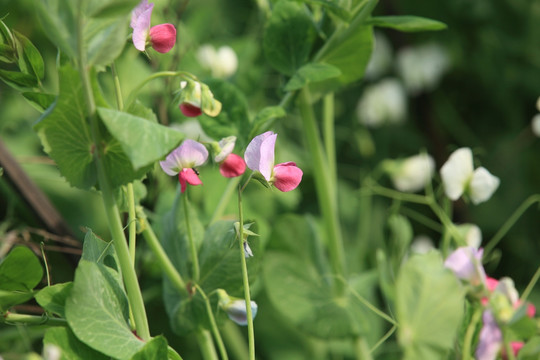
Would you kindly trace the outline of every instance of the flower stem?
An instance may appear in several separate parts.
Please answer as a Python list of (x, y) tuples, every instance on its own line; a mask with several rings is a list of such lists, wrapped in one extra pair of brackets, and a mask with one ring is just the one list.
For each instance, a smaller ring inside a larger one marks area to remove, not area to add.
[(136, 232), (137, 220), (135, 210), (135, 203), (134, 194), (133, 183), (127, 183), (128, 207), (128, 228), (129, 232), (128, 236), (129, 250), (132, 266), (135, 266), (136, 242)]
[(331, 174), (335, 176), (334, 183), (337, 183), (337, 171), (336, 160), (335, 139), (334, 116), (334, 93), (330, 93), (325, 95), (323, 99), (323, 133), (325, 148), (326, 153), (328, 162), (328, 167)]
[(190, 222), (189, 217), (189, 208), (187, 196), (187, 192), (181, 195), (183, 201), (185, 224), (186, 222), (186, 229), (188, 241), (190, 249), (192, 265), (192, 278), (194, 282), (198, 282), (200, 275), (200, 271), (199, 267), (197, 246), (196, 245), (193, 236)]
[(209, 224), (212, 224), (218, 220), (222, 215), (232, 195), (237, 187), (241, 177), (237, 177), (229, 180), (228, 184), (219, 201), (210, 220)]
[(255, 360), (255, 349), (254, 332), (253, 319), (251, 305), (251, 299), (249, 283), (249, 279), (247, 269), (247, 265), (245, 256), (244, 243), (243, 220), (242, 196), (242, 192), (239, 188), (238, 195), (239, 221), (239, 245), (241, 258), (242, 274), (243, 283), (244, 291), (244, 296), (246, 304), (246, 308), (248, 332), (248, 336), (249, 360)]
[(209, 299), (203, 290), (199, 285), (195, 285), (200, 294), (204, 300), (206, 309), (209, 319), (212, 333), (217, 343), (218, 349), (222, 360), (228, 360), (228, 356), (216, 322), (212, 310)]
[(356, 357), (357, 360), (371, 360), (373, 359), (367, 342), (365, 338), (360, 336), (357, 336), (354, 342), (354, 350)]
[(203, 360), (219, 360), (218, 356), (213, 343), (212, 336), (208, 330), (201, 330), (196, 333), (197, 341), (202, 354)]
[(471, 320), (465, 334), (463, 345), (463, 349), (462, 358), (463, 360), (467, 360), (471, 359), (471, 351), (472, 343), (475, 332), (477, 325), (480, 320), (483, 311), (481, 307), (477, 307), (472, 315)]
[(61, 318), (57, 318), (46, 316), (41, 316), (22, 314), (16, 314), (7, 312), (9, 313), (1, 315), (0, 319), (2, 323), (11, 324), (39, 325), (58, 326), (69, 326), (66, 320)]
[[(328, 161), (324, 154), (308, 90), (304, 89), (300, 92), (299, 101), (299, 107), (302, 119), (309, 152), (312, 157), (314, 178), (319, 206), (324, 221), (333, 273), (337, 278), (345, 278), (345, 259), (343, 241), (339, 221), (339, 217), (336, 196), (337, 192), (334, 180), (335, 178), (329, 170)], [(337, 295), (342, 295), (344, 291), (344, 284), (339, 281), (334, 283), (335, 291)]]

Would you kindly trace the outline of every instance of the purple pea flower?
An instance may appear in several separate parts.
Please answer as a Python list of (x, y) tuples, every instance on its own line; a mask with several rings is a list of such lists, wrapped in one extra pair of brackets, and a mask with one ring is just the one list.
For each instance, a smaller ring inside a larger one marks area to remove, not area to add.
[(502, 345), (502, 333), (490, 309), (483, 312), (483, 326), (480, 332), (478, 345), (476, 351), (476, 360), (495, 360)]
[(178, 174), (181, 187), (181, 192), (184, 193), (188, 184), (193, 185), (201, 185), (202, 181), (199, 179), (197, 171), (194, 168), (205, 163), (208, 157), (208, 151), (203, 145), (193, 140), (187, 139), (178, 147), (169, 154), (164, 161), (160, 161), (161, 168), (169, 175), (173, 176)]
[(481, 264), (481, 261), (483, 253), (483, 249), (477, 249), (473, 247), (460, 247), (453, 252), (453, 253), (449, 255), (444, 264), (448, 268), (453, 271), (456, 276), (461, 279), (470, 282), (474, 287), (482, 284), (486, 284), (486, 276), (485, 271)]

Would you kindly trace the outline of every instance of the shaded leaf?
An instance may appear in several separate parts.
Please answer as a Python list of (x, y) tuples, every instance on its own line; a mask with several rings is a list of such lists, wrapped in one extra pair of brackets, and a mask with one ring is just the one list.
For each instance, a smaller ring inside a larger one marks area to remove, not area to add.
[(29, 101), (30, 104), (40, 112), (42, 113), (53, 104), (56, 98), (56, 95), (44, 93), (34, 92), (23, 92), (22, 94), (25, 99)]
[(44, 337), (43, 342), (44, 345), (50, 344), (58, 347), (61, 351), (61, 357), (57, 360), (86, 360), (90, 359), (95, 360), (107, 360), (111, 358), (96, 351), (85, 344), (78, 339), (68, 327), (52, 327), (47, 330)]
[(377, 16), (368, 20), (368, 24), (379, 27), (389, 28), (405, 32), (435, 31), (442, 30), (447, 28), (446, 24), (436, 20), (415, 16)]
[(280, 106), (270, 106), (264, 108), (257, 113), (253, 121), (253, 126), (249, 136), (249, 140), (264, 131), (260, 129), (266, 129), (270, 127), (270, 123), (277, 118), (285, 117), (286, 113), (284, 108)]
[(0, 70), (0, 79), (10, 86), (17, 90), (22, 91), (35, 87), (38, 83), (35, 77), (31, 75), (15, 71), (4, 70)]
[(72, 282), (57, 284), (43, 288), (34, 296), (39, 305), (43, 307), (47, 311), (51, 312), (62, 317), (65, 317), (65, 304), (68, 297), (72, 288), (73, 284)]
[(23, 246), (19, 246), (12, 249), (0, 265), (0, 290), (30, 290), (39, 284), (43, 275), (43, 270), (40, 262), (36, 255), (29, 249)]
[(24, 72), (29, 74), (33, 74), (37, 79), (42, 79), (44, 76), (44, 64), (43, 59), (40, 53), (30, 40), (23, 35), (18, 32), (14, 31), (15, 39), (16, 39), (19, 52), (19, 68)]
[(289, 81), (286, 85), (284, 89), (286, 91), (291, 91), (300, 89), (309, 83), (313, 83), (337, 77), (341, 75), (341, 71), (337, 67), (330, 65), (322, 63), (313, 63), (302, 66)]

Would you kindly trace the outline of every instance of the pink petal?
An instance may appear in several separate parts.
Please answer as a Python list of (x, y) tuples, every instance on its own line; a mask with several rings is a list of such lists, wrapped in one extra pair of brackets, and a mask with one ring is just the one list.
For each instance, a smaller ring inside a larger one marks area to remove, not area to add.
[[(130, 26), (134, 29), (136, 26), (137, 21), (141, 15), (147, 11), (148, 9), (152, 10), (154, 5), (153, 3), (149, 4), (147, 0), (142, 0), (139, 4), (132, 12), (132, 14)], [(151, 11), (150, 14), (151, 16)]]
[(274, 162), (274, 151), (277, 134), (269, 131), (254, 137), (246, 149), (244, 156), (247, 165), (251, 170), (260, 172), (268, 182), (270, 181)]
[(295, 162), (288, 162), (279, 164), (274, 167), (274, 186), (279, 190), (283, 192), (287, 192), (293, 190), (298, 186), (301, 181), (303, 174), (302, 170), (296, 166)]
[(202, 185), (202, 182), (195, 171), (191, 168), (184, 168), (179, 174), (179, 181), (181, 185), (181, 192), (184, 193), (187, 187), (187, 183), (191, 185)]
[(132, 16), (132, 26), (133, 30), (132, 39), (134, 45), (137, 50), (141, 51), (145, 51), (146, 42), (150, 28), (150, 22), (153, 5), (152, 3), (143, 9), (135, 16), (135, 9)]
[(225, 177), (231, 178), (236, 177), (242, 175), (245, 171), (246, 165), (243, 159), (240, 156), (230, 153), (220, 165), (220, 173)]
[(180, 146), (177, 150), (178, 150), (178, 157), (180, 160), (182, 168), (192, 168), (201, 165), (205, 163), (208, 157), (208, 152), (205, 146), (201, 144), (196, 141), (190, 139), (186, 139)]
[(175, 27), (171, 24), (167, 23), (154, 26), (150, 29), (150, 36), (152, 47), (157, 51), (161, 53), (166, 53), (170, 51), (174, 47), (176, 40), (176, 31)]
[(184, 116), (191, 117), (195, 117), (199, 116), (203, 113), (202, 112), (200, 108), (195, 106), (188, 103), (181, 103), (179, 107)]
[(486, 280), (486, 286), (489, 291), (492, 292), (495, 290), (499, 282), (498, 280), (490, 277), (487, 277)]

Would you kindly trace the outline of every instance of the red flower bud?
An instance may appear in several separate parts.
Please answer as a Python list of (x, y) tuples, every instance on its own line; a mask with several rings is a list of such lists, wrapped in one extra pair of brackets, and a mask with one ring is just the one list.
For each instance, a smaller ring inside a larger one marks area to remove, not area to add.
[(153, 48), (157, 51), (161, 53), (166, 53), (170, 51), (174, 47), (176, 40), (176, 31), (175, 27), (171, 24), (167, 24), (154, 25), (150, 30), (150, 41)]
[(235, 154), (231, 153), (225, 159), (220, 165), (220, 173), (225, 177), (231, 178), (236, 177), (242, 175), (245, 171), (246, 165), (243, 159), (239, 156)]
[(202, 113), (201, 109), (198, 107), (188, 103), (183, 103), (178, 106), (183, 114), (184, 115), (188, 117), (196, 117), (201, 115)]

